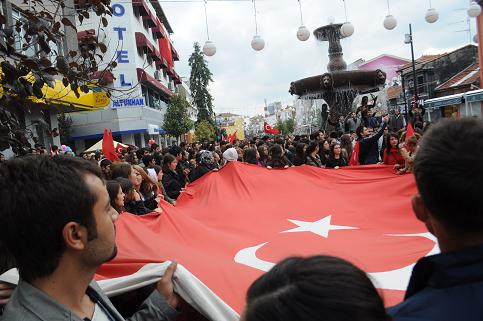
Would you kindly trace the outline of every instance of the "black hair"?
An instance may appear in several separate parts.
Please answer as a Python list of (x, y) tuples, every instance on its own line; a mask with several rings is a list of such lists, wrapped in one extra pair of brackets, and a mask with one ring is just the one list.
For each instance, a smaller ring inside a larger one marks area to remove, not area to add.
[(174, 155), (170, 154), (166, 154), (164, 157), (163, 161), (163, 165), (166, 167), (171, 163), (176, 160), (176, 157)]
[(128, 163), (124, 162), (115, 162), (111, 167), (111, 178), (114, 179), (119, 178), (117, 177), (122, 177), (127, 179), (131, 173), (132, 169), (132, 165)]
[(155, 143), (151, 145), (151, 151), (153, 152), (157, 151), (156, 150), (159, 146), (159, 145)]
[(462, 232), (483, 232), (483, 197), (481, 197), (481, 186), (483, 186), (483, 139), (483, 122), (479, 119), (464, 118), (459, 120), (443, 120), (431, 127), (423, 137), (414, 161), (414, 173), (419, 192), (425, 205), (434, 217), (442, 223), (447, 228)]
[(182, 153), (182, 151), (181, 147), (177, 146), (178, 145), (173, 145), (169, 150), (169, 154), (170, 154), (176, 157), (177, 156)]
[(103, 159), (99, 162), (101, 163), (99, 164), (101, 168), (104, 168), (110, 165), (112, 165), (112, 161), (108, 159)]
[(147, 167), (149, 166), (151, 161), (153, 160), (153, 156), (151, 155), (147, 155), (143, 157), (142, 160), (142, 161), (146, 168)]
[(305, 155), (309, 155), (316, 150), (317, 146), (319, 146), (319, 143), (316, 141), (311, 141), (308, 145), (306, 150)]
[(339, 258), (328, 256), (315, 256), (307, 258), (295, 257), (288, 258), (279, 263), (268, 272), (257, 279), (248, 290), (246, 300), (245, 321), (291, 321), (295, 320), (314, 321), (320, 320), (335, 321), (385, 321), (390, 319), (386, 312), (383, 302), (373, 284), (364, 272), (352, 264)]
[(120, 184), (117, 180), (110, 180), (106, 181), (106, 188), (110, 198), (110, 202), (111, 206), (119, 212), (122, 209), (119, 209), (115, 203), (115, 201), (119, 192)]
[(356, 130), (356, 134), (359, 138), (363, 138), (362, 135), (363, 130), (364, 132), (364, 126), (359, 126)]
[(76, 222), (86, 228), (89, 242), (97, 237), (95, 220), (93, 216), (93, 208), (98, 198), (94, 195), (85, 180), (85, 175), (93, 175), (102, 180), (102, 174), (100, 168), (94, 163), (81, 158), (65, 156), (53, 157), (39, 156), (18, 158), (5, 162), (0, 168), (0, 203), (2, 207), (0, 214), (0, 242), (4, 243), (15, 259), (19, 271), (20, 277), (28, 282), (52, 274), (57, 267), (66, 247), (62, 234), (63, 227), (69, 222)]
[(133, 185), (132, 183), (129, 179), (121, 177), (116, 178), (116, 180), (119, 184), (123, 193), (127, 194), (129, 191), (133, 189)]
[(295, 153), (298, 158), (303, 161), (304, 159), (305, 161), (305, 153), (304, 149), (306, 145), (305, 143), (300, 142), (295, 145)]
[(256, 156), (257, 154), (257, 150), (253, 148), (246, 148), (248, 149), (244, 150), (244, 162), (255, 165), (257, 164), (257, 160)]

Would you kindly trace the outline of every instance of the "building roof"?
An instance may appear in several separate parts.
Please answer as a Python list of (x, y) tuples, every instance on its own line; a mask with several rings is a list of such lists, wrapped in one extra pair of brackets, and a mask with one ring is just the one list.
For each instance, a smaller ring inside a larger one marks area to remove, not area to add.
[[(450, 54), (468, 47), (477, 47), (473, 44), (469, 44), (454, 50), (450, 52), (442, 53), (444, 54), (428, 55), (424, 55), (415, 60), (416, 69), (420, 69), (421, 68), (426, 64), (442, 57)], [(399, 71), (402, 71), (409, 68), (412, 68), (412, 64), (411, 61), (400, 68)]]
[(470, 86), (480, 80), (479, 74), (480, 68), (478, 62), (472, 64), (460, 72), (458, 73), (442, 84), (435, 88), (435, 90), (439, 91), (466, 86)]
[(243, 116), (235, 114), (229, 113), (219, 113), (221, 114), (217, 114), (216, 117), (241, 117)]
[(368, 64), (374, 61), (382, 58), (387, 57), (403, 61), (407, 63), (408, 63), (411, 61), (405, 58), (399, 57), (394, 55), (386, 54), (382, 54), (378, 56), (367, 61), (361, 61), (363, 62), (359, 65), (362, 66)]
[[(437, 59), (443, 56), (448, 53), (444, 53), (446, 54), (427, 55), (423, 55), (415, 60), (415, 64), (417, 70), (418, 68), (418, 67)], [(408, 62), (408, 63), (404, 65), (399, 69), (402, 70), (412, 68), (412, 62)]]
[(389, 100), (395, 99), (401, 96), (402, 92), (402, 86), (392, 86), (387, 88), (387, 96)]

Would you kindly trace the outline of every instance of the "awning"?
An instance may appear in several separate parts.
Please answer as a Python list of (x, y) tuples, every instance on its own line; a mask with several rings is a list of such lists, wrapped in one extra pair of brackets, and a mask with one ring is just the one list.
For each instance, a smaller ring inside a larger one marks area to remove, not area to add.
[(156, 61), (156, 65), (158, 65), (162, 67), (160, 68), (167, 68), (168, 66), (168, 64), (165, 58), (164, 57), (160, 57), (162, 58), (158, 61)]
[(139, 32), (135, 32), (135, 34), (136, 46), (147, 50), (148, 53), (153, 53), (155, 48), (153, 44), (149, 42), (149, 41), (143, 33)]
[(137, 7), (139, 11), (141, 16), (145, 16), (149, 15), (150, 12), (148, 7), (144, 0), (133, 0), (132, 3), (133, 7)]
[(464, 95), (467, 102), (476, 102), (483, 101), (483, 89), (467, 92)]
[(148, 25), (149, 29), (150, 28), (156, 27), (155, 18), (150, 11), (147, 15), (143, 16), (143, 18), (142, 19), (146, 21)]
[(92, 36), (94, 36), (96, 33), (94, 29), (90, 29), (86, 30), (77, 32), (77, 37), (79, 41), (80, 39)]
[(156, 17), (155, 24), (156, 22), (156, 26), (153, 28), (152, 29), (153, 34), (156, 39), (162, 38), (166, 38), (167, 37), (167, 33), (165, 29), (163, 24)]
[(150, 75), (144, 70), (140, 68), (137, 68), (137, 74), (139, 83), (140, 82), (144, 82), (149, 84), (156, 88), (166, 95), (167, 97), (171, 97), (175, 94), (165, 86), (159, 81)]
[(181, 84), (182, 82), (181, 78), (175, 71), (174, 73), (173, 80), (175, 83), (176, 84)]
[[(52, 104), (70, 106), (81, 109), (90, 110), (95, 110), (104, 108), (110, 103), (110, 99), (107, 95), (101, 88), (94, 86), (89, 87), (89, 92), (85, 93), (79, 90), (79, 99), (74, 93), (70, 86), (64, 86), (61, 80), (55, 80), (53, 89), (46, 84), (41, 88), (44, 95), (44, 98), (38, 98), (34, 96), (27, 98), (33, 103), (45, 105), (46, 104)], [(23, 77), (33, 84), (34, 78), (31, 73)], [(3, 86), (0, 85), (0, 97), (3, 97)]]
[(172, 51), (172, 56), (175, 61), (179, 61), (179, 55), (174, 47), (172, 43), (170, 43)]
[(461, 93), (462, 94), (458, 94), (441, 97), (430, 99), (425, 101), (424, 103), (424, 107), (427, 108), (431, 109), (440, 108), (447, 106), (454, 105), (458, 105), (464, 102), (463, 98), (463, 94)]

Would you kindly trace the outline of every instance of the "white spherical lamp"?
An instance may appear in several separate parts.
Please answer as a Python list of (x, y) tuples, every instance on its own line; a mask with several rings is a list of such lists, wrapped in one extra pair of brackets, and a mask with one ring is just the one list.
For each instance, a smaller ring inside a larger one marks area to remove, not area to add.
[(303, 26), (300, 26), (297, 32), (297, 38), (301, 41), (306, 41), (308, 40), (310, 36), (310, 32), (307, 27)]
[(478, 17), (480, 14), (482, 10), (479, 4), (474, 1), (473, 0), (470, 4), (470, 5), (467, 10), (467, 13), (469, 17)]
[(251, 43), (251, 47), (256, 51), (261, 51), (263, 48), (264, 50), (265, 42), (260, 36), (256, 35), (255, 35), (252, 40)]
[(392, 15), (387, 15), (383, 22), (384, 28), (386, 28), (388, 30), (393, 30), (397, 25), (397, 19)]
[(425, 15), (425, 18), (426, 22), (431, 23), (432, 23), (436, 22), (439, 18), (439, 14), (437, 10), (433, 8), (429, 8), (431, 9), (428, 9)]
[(352, 23), (350, 22), (345, 22), (341, 27), (340, 32), (341, 30), (341, 34), (344, 38), (346, 37), (350, 37), (354, 32), (354, 27)]
[(473, 39), (474, 43), (478, 43), (478, 34), (475, 34), (473, 37)]
[(205, 55), (210, 57), (214, 55), (215, 55), (216, 51), (216, 47), (213, 41), (207, 40), (204, 45), (202, 50)]

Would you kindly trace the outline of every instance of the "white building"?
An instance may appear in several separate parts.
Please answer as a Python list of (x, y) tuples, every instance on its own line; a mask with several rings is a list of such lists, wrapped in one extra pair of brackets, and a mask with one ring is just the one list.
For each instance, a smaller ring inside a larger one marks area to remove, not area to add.
[(79, 44), (82, 49), (82, 39), (93, 34), (98, 36), (107, 46), (107, 51), (103, 55), (104, 61), (99, 62), (100, 69), (104, 69), (111, 58), (118, 64), (110, 72), (94, 75), (102, 82), (107, 83), (109, 88), (113, 88), (110, 107), (101, 111), (71, 114), (73, 120), (72, 135), (76, 143), (76, 151), (80, 152), (101, 138), (104, 128), (112, 129), (115, 140), (139, 146), (145, 146), (150, 138), (160, 143), (160, 134), (164, 133), (162, 126), (169, 98), (174, 94), (176, 85), (181, 84), (181, 79), (174, 70), (174, 61), (180, 60), (168, 35), (173, 32), (158, 0), (133, 0), (132, 2), (118, 1), (111, 2), (112, 12), (112, 17), (107, 17), (108, 23), (107, 27), (102, 28), (98, 17), (94, 14), (82, 21), (77, 21)]

